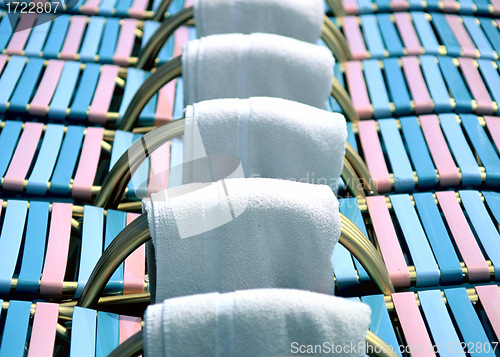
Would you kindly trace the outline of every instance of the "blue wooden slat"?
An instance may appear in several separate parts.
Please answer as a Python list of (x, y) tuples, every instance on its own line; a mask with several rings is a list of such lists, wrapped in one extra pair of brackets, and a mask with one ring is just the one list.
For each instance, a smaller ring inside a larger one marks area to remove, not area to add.
[(405, 81), (401, 68), (398, 63), (398, 59), (393, 58), (383, 60), (385, 70), (384, 71), (391, 98), (394, 104), (395, 108), (395, 114), (399, 116), (411, 114), (413, 110), (411, 104), (411, 100)]
[(47, 185), (54, 169), (57, 158), (60, 148), (64, 132), (64, 126), (56, 124), (48, 124), (46, 128), (42, 145), (32, 172), (28, 180), (28, 184), (26, 189), (26, 193), (30, 194), (45, 195), (47, 189)]
[(495, 268), (495, 280), (500, 282), (500, 236), (485, 207), (478, 192), (476, 191), (459, 191), (459, 193), (468, 216), (486, 254)]
[(435, 345), (439, 352), (440, 357), (450, 357), (465, 356), (464, 352), (459, 350), (455, 351), (451, 348), (446, 348), (446, 345), (451, 343), (452, 341), (457, 342), (460, 340), (455, 330), (454, 325), (449, 315), (441, 294), (441, 291), (437, 290), (430, 290), (428, 291), (420, 291), (418, 294), (421, 305)]
[(375, 15), (366, 15), (360, 16), (362, 29), (368, 49), (373, 59), (374, 58), (381, 58), (385, 57), (385, 49), (377, 23)]
[(49, 203), (32, 201), (29, 208), (28, 218), (22, 262), (16, 289), (16, 293), (27, 294), (35, 294), (38, 292), (45, 252), (45, 248), (47, 237), (48, 220), (49, 214)]
[(461, 114), (462, 124), (466, 130), (467, 134), (475, 149), (486, 171), (486, 184), (497, 187), (500, 183), (500, 160), (492, 144), (488, 138), (483, 127), (479, 124), (478, 119), (475, 115), (469, 114)]
[(462, 77), (459, 72), (457, 68), (453, 63), (453, 59), (449, 57), (438, 57), (439, 64), (447, 85), (455, 100), (455, 111), (460, 112), (472, 112), (472, 98)]
[(44, 47), (43, 48), (43, 56), (50, 58), (56, 58), (60, 52), (64, 42), (66, 38), (66, 34), (69, 26), (70, 20), (70, 15), (59, 15), (53, 22), (51, 29)]
[(42, 70), (44, 60), (40, 58), (30, 58), (22, 74), (18, 84), (10, 101), (9, 111), (25, 112), (27, 105), (31, 99), (40, 74)]
[(0, 261), (0, 294), (4, 295), (9, 294), (10, 290), (11, 280), (14, 276), (15, 269), (18, 258), (23, 236), (26, 219), (26, 215), (28, 207), (28, 201), (23, 201), (11, 200), (8, 204), (5, 213), (4, 222), (0, 236), (0, 252), (2, 252), (2, 258)]
[(2, 339), (2, 342), (0, 346), (0, 357), (23, 357), (25, 354), (25, 347), (27, 339), (30, 318), (31, 302), (23, 301), (10, 301), (9, 307), (7, 313)]
[[(476, 312), (469, 298), (465, 288), (446, 289), (444, 291), (448, 305), (453, 314), (454, 318), (463, 338), (463, 340), (466, 344), (470, 343), (479, 344), (485, 346), (491, 342), (488, 339)], [(483, 347), (482, 351), (474, 353), (474, 356), (481, 357), (492, 357), (496, 355), (492, 352), (486, 354)], [(451, 346), (453, 341), (449, 341)]]
[(128, 11), (131, 6), (132, 2), (132, 0), (118, 0), (118, 1), (115, 8), (116, 10), (116, 15), (124, 17), (128, 16)]
[(441, 284), (461, 284), (463, 281), (462, 269), (460, 263), (453, 246), (445, 225), (431, 193), (416, 193), (413, 196), (419, 216), (424, 228), (435, 257), (439, 266), (441, 275)]
[(127, 79), (119, 111), (119, 116), (116, 124), (120, 124), (121, 120), (127, 109), (133, 97), (136, 93), (139, 88), (144, 81), (145, 77), (145, 72), (141, 70), (133, 68), (129, 68), (127, 72)]
[(106, 23), (99, 50), (99, 61), (103, 63), (112, 63), (119, 32), (120, 26), (119, 19), (113, 18), (108, 18)]
[(443, 112), (452, 112), (452, 107), (450, 97), (443, 78), (439, 69), (436, 58), (433, 56), (421, 56), (420, 58), (421, 66), (425, 80), (429, 89), (432, 99), (434, 103), (434, 112), (438, 113)]
[(481, 185), (482, 181), (480, 169), (474, 157), (474, 155), (471, 151), (458, 122), (455, 114), (441, 114), (439, 117), (440, 123), (447, 140), (449, 146), (454, 157), (460, 168), (462, 175), (462, 181), (463, 185)]
[(106, 16), (110, 16), (113, 14), (115, 7), (116, 0), (102, 0), (99, 5), (99, 14), (102, 15)]
[(52, 16), (49, 14), (39, 14), (34, 27), (31, 32), (29, 39), (25, 47), (25, 55), (28, 56), (34, 56), (32, 57), (40, 56), (51, 26), (52, 25), (52, 21), (48, 19)]
[(97, 328), (96, 351), (96, 357), (106, 357), (118, 346), (119, 342), (119, 316), (111, 313), (99, 311), (97, 314)]
[(4, 176), (10, 162), (18, 141), (21, 132), (22, 126), (22, 122), (5, 121), (5, 125), (1, 132), (0, 137), (0, 152), (2, 153), (0, 156), (0, 177)]
[(415, 184), (413, 174), (413, 170), (410, 163), (400, 135), (394, 119), (385, 119), (383, 120), (379, 120), (379, 124), (385, 147), (394, 173), (395, 187), (396, 191), (411, 191), (415, 189)]
[(84, 209), (81, 250), (78, 273), (78, 283), (74, 298), (79, 298), (91, 274), (103, 251), (104, 212), (103, 208), (85, 205)]
[(462, 52), (462, 49), (457, 40), (447, 21), (443, 14), (437, 13), (432, 13), (432, 19), (434, 26), (441, 41), (446, 48), (447, 53), (446, 54), (450, 56), (461, 56)]
[(425, 141), (423, 134), (416, 117), (405, 117), (400, 120), (404, 137), (410, 157), (410, 158), (417, 173), (418, 181), (418, 186), (420, 189), (429, 188), (437, 186), (438, 181), (434, 165)]
[[(106, 220), (106, 227), (104, 245), (104, 249), (106, 249), (116, 236), (125, 228), (126, 224), (126, 213), (121, 211), (108, 210)], [(113, 274), (106, 286), (106, 293), (119, 293), (123, 291), (124, 273), (124, 266), (122, 263), (117, 270)]]
[[(486, 85), (494, 100), (497, 104), (500, 103), (500, 77), (497, 70), (494, 66), (495, 62), (479, 59), (478, 64)], [(500, 107), (497, 111), (497, 115), (500, 115)]]
[(105, 18), (93, 16), (91, 17), (85, 33), (85, 37), (83, 39), (81, 48), (80, 53), (80, 60), (90, 62), (95, 61), (95, 55), (96, 57), (103, 30), (104, 30)]
[(458, 0), (458, 1), (460, 5), (460, 13), (469, 14), (473, 14), (475, 11), (475, 6), (473, 0)]
[(6, 66), (4, 70), (0, 79), (0, 88), (2, 89), (0, 92), (0, 113), (6, 112), (7, 104), (14, 90), (24, 68), (26, 63), (26, 58), (24, 57), (12, 56)]
[[(137, 170), (134, 174), (128, 186), (129, 191), (128, 193), (129, 197), (143, 198), (146, 197), (148, 184), (149, 180), (149, 158), (144, 161), (144, 162)], [(136, 134), (134, 137), (134, 141), (139, 140), (142, 135)]]
[(18, 17), (19, 19), (19, 15), (18, 13), (14, 13), (9, 16), (6, 15), (5, 14), (0, 22), (0, 49), (5, 49), (10, 40), (11, 37), (13, 33), (13, 28), (17, 22)]
[(50, 192), (64, 195), (68, 195), (70, 191), (70, 183), (76, 164), (82, 143), (85, 128), (77, 126), (68, 126), (57, 163), (51, 181)]
[(439, 285), (439, 275), (438, 266), (434, 258), (431, 248), (411, 202), (409, 195), (389, 195), (390, 199), (401, 228), (416, 270), (416, 287), (427, 286), (434, 286)]
[(85, 65), (86, 66), (84, 70), (77, 90), (72, 104), (70, 110), (70, 117), (74, 118), (83, 119), (87, 119), (87, 113), (90, 104), (93, 98), (94, 92), (96, 88), (100, 72), (100, 65), (91, 63)]
[(96, 311), (94, 310), (77, 307), (75, 307), (73, 314), (71, 339), (70, 348), (70, 357), (91, 357), (95, 356), (96, 336), (96, 328), (97, 322)]
[(495, 53), (488, 40), (482, 30), (480, 26), (475, 17), (466, 16), (462, 16), (463, 22), (466, 28), (473, 40), (480, 53), (481, 58), (495, 59)]
[(373, 105), (375, 118), (381, 118), (390, 117), (392, 113), (387, 92), (381, 70), (378, 60), (372, 59), (374, 60), (369, 60), (363, 61), (364, 73), (368, 91)]
[(426, 54), (439, 55), (439, 43), (437, 39), (430, 23), (426, 18), (426, 14), (422, 12), (411, 12), (411, 14), (416, 31), (419, 37), (421, 43), (424, 48)]
[(390, 56), (394, 56), (395, 57), (404, 55), (403, 46), (397, 30), (394, 23), (391, 20), (389, 14), (381, 14), (377, 16), (381, 33), (385, 44)]
[(389, 345), (396, 354), (401, 357), (401, 354), (399, 350), (400, 343), (398, 341), (388, 312), (386, 306), (383, 295), (373, 295), (371, 296), (365, 296), (361, 298), (363, 302), (369, 305), (372, 310), (371, 321), (369, 329), (373, 332)]
[(500, 33), (497, 28), (494, 24), (494, 20), (490, 18), (480, 18), (478, 19), (484, 32), (490, 43), (496, 52), (496, 53), (500, 55)]

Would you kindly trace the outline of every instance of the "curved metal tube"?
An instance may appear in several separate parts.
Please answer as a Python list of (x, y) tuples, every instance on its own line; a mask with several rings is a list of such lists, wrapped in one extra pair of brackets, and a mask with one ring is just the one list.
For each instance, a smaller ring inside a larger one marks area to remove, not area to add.
[(332, 83), (332, 87), (331, 94), (339, 104), (343, 112), (349, 121), (356, 123), (359, 121), (359, 117), (355, 109), (351, 98), (345, 88), (341, 86), (340, 82), (335, 78), (333, 78)]
[(345, 14), (345, 12), (342, 4), (341, 1), (337, 0), (326, 0), (326, 4), (327, 3), (334, 14), (336, 16), (344, 16)]
[(107, 174), (101, 189), (98, 194), (95, 200), (94, 205), (98, 207), (111, 208), (117, 208), (122, 198), (129, 181), (134, 173), (148, 155), (166, 142), (184, 133), (184, 119), (180, 119), (159, 127), (143, 136), (142, 140), (136, 141), (120, 158), (114, 166), (112, 170)]
[(367, 191), (368, 195), (378, 195), (378, 193), (368, 168), (365, 162), (360, 156), (348, 142), (346, 142), (346, 146), (345, 157), (349, 163), (350, 163), (362, 182), (363, 185)]
[(154, 15), (154, 16), (149, 20), (158, 22), (162, 20), (162, 19), (166, 13), (172, 1), (173, 0), (163, 0), (158, 7)]
[[(137, 248), (151, 239), (146, 214), (143, 214), (135, 220), (120, 232), (106, 249), (95, 266), (89, 279), (81, 295), (78, 306), (89, 308), (95, 308), (98, 299), (112, 275), (127, 256), (134, 252)], [(350, 222), (344, 215), (340, 214), (342, 225), (341, 234), (339, 242), (357, 258), (378, 287), (386, 295), (393, 293), (394, 289), (387, 270), (379, 253), (364, 234), (358, 229), (353, 229), (354, 223)]]
[(352, 194), (359, 198), (364, 198), (366, 197), (365, 193), (358, 184), (360, 182), (360, 178), (357, 176), (355, 170), (345, 156), (344, 158), (344, 164), (341, 176), (344, 182), (350, 190)]
[(346, 55), (339, 42), (326, 24), (323, 24), (322, 32), (321, 34), (321, 38), (332, 53), (337, 62), (344, 62), (348, 60)]
[[(326, 26), (337, 41), (339, 45), (338, 49), (343, 49), (344, 55), (347, 61), (353, 60), (353, 57), (349, 46), (347, 41), (345, 37), (341, 32), (338, 27), (334, 25), (332, 21), (326, 16), (324, 16), (324, 26)], [(336, 60), (340, 61), (340, 58)]]
[[(141, 330), (125, 341), (114, 350), (108, 357), (134, 357), (143, 353), (144, 344), (143, 335), (143, 331)], [(390, 346), (389, 346), (379, 337), (371, 331), (367, 331), (366, 338), (366, 344), (369, 349), (368, 355), (371, 357), (397, 357), (397, 355)]]
[(133, 127), (140, 114), (153, 95), (161, 89), (164, 85), (182, 74), (182, 61), (180, 56), (178, 56), (161, 66), (144, 81), (133, 97), (118, 127), (118, 130), (130, 131)]
[(192, 6), (184, 9), (173, 15), (165, 19), (160, 26), (151, 37), (139, 55), (137, 65), (136, 63), (136, 68), (147, 70), (151, 70), (153, 68), (156, 59), (162, 47), (173, 33), (181, 26), (185, 24), (190, 20), (194, 18), (194, 10)]

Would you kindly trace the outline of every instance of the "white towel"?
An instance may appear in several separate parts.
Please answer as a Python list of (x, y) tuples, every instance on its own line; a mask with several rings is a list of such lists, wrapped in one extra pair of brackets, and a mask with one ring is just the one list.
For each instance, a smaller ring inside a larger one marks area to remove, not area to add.
[(193, 3), (196, 28), (198, 36), (203, 37), (216, 34), (239, 33), (249, 34), (258, 32), (276, 34), (312, 43), (316, 43), (320, 36), (323, 24), (324, 10), (323, 0), (208, 0), (195, 0)]
[[(309, 183), (329, 185), (333, 191), (337, 192), (337, 182), (342, 170), (347, 135), (346, 122), (343, 114), (333, 113), (299, 103), (277, 98), (256, 97), (248, 99), (221, 99), (201, 102), (187, 107), (185, 111), (184, 156), (183, 183), (202, 182), (210, 181), (211, 172), (219, 179), (234, 171), (234, 162), (228, 156), (234, 156), (241, 164), (245, 177), (260, 177), (286, 179)], [(228, 159), (213, 161), (207, 166), (207, 160), (199, 160), (204, 157), (209, 158), (215, 154), (226, 154)]]
[(184, 106), (209, 99), (230, 98), (248, 98), (254, 96), (277, 97), (296, 101), (324, 109), (331, 90), (334, 60), (330, 51), (326, 48), (278, 35), (256, 33), (249, 35), (235, 34), (215, 35), (188, 42), (183, 49), (182, 62), (184, 85)]
[(227, 179), (203, 186), (196, 184), (186, 185), (152, 194), (150, 199), (143, 199), (143, 211), (147, 212), (152, 242), (147, 253), (152, 301), (162, 301), (167, 298), (210, 292), (223, 292), (259, 288), (292, 288), (330, 294), (334, 292), (332, 257), (334, 246), (339, 239), (341, 226), (337, 199), (328, 186), (269, 179)]
[(370, 320), (371, 310), (368, 305), (336, 297), (304, 291), (281, 289), (260, 289), (221, 294), (204, 294), (166, 300), (161, 304), (149, 306), (145, 313), (145, 327), (144, 340), (145, 356), (164, 356), (175, 357), (179, 356), (202, 357), (218, 356), (229, 357), (243, 357), (322, 356), (355, 357), (364, 355), (366, 349), (365, 340)]

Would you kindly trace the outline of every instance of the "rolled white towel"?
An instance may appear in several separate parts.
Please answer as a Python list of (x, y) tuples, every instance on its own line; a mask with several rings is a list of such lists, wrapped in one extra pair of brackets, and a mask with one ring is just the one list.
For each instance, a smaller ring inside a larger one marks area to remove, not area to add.
[(218, 291), (222, 292), (260, 288), (288, 288), (306, 290), (329, 294), (334, 292), (332, 257), (334, 247), (340, 236), (341, 227), (338, 202), (329, 186), (270, 179), (229, 179), (206, 185), (193, 184), (181, 186), (154, 194), (148, 199), (143, 199), (143, 211), (147, 212), (152, 241), (148, 250), (148, 268), (152, 301), (162, 301), (167, 298)]
[[(335, 193), (342, 169), (347, 135), (346, 122), (342, 114), (330, 112), (299, 103), (277, 98), (256, 97), (248, 99), (222, 99), (200, 102), (186, 108), (185, 117), (183, 183), (204, 182), (212, 181), (213, 175), (220, 180), (233, 171), (234, 160), (229, 160), (230, 155), (242, 166), (244, 177), (258, 177), (284, 179), (317, 184), (327, 184)], [(214, 154), (226, 154), (228, 159), (220, 157)]]
[(330, 51), (324, 47), (278, 35), (255, 33), (250, 35), (236, 34), (215, 35), (188, 42), (183, 48), (182, 63), (182, 72), (184, 83), (184, 106), (205, 100), (224, 98), (247, 98), (255, 96), (275, 97), (292, 100), (324, 109), (330, 95), (333, 76), (334, 59)]
[(243, 290), (224, 294), (204, 294), (166, 300), (161, 304), (149, 306), (145, 313), (145, 323), (144, 344), (146, 356), (195, 357), (223, 356), (228, 357), (277, 357), (302, 355), (352, 357), (363, 356), (366, 349), (365, 340), (370, 320), (371, 311), (369, 305), (340, 298), (305, 291), (281, 289)]
[(320, 36), (323, 24), (324, 10), (324, 0), (208, 0), (195, 0), (193, 3), (196, 28), (199, 37), (217, 34), (240, 33), (248, 34), (257, 32), (281, 35), (312, 43), (316, 43)]

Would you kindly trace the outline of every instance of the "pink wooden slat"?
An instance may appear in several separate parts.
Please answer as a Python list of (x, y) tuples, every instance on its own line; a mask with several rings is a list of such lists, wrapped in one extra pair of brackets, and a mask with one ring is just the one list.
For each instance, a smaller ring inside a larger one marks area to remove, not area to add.
[(493, 9), (493, 14), (496, 18), (497, 17), (500, 15), (500, 0), (490, 0), (491, 5), (492, 3)]
[(438, 201), (460, 253), (468, 270), (469, 282), (489, 281), (490, 275), (487, 263), (468, 224), (461, 208), (457, 200), (454, 192), (450, 191), (436, 192)]
[(182, 54), (182, 49), (183, 45), (187, 43), (189, 40), (189, 28), (186, 26), (181, 26), (174, 34), (174, 42), (173, 57), (176, 57)]
[(6, 64), (9, 57), (6, 55), (0, 55), (0, 73), (1, 73), (5, 65)]
[(88, 127), (83, 144), (82, 151), (80, 155), (80, 160), (76, 174), (73, 182), (72, 195), (74, 198), (86, 200), (91, 200), (92, 196), (91, 190), (95, 177), (99, 161), (101, 150), (101, 143), (103, 139), (104, 129), (100, 128)]
[(497, 285), (487, 285), (485, 286), (477, 286), (475, 289), (483, 306), (487, 316), (497, 337), (500, 336), (500, 304), (499, 306), (500, 298), (500, 293), (499, 289)]
[(431, 98), (424, 79), (419, 65), (417, 57), (408, 56), (401, 59), (403, 65), (403, 69), (415, 104), (415, 112), (418, 114), (422, 114), (432, 112), (434, 108), (433, 102)]
[(361, 66), (361, 62), (355, 61), (350, 62), (345, 62), (346, 73), (345, 71), (347, 85), (352, 99), (353, 104), (361, 120), (371, 118), (373, 113), (372, 108), (368, 94), (366, 85)]
[(496, 146), (499, 151), (500, 149), (500, 118), (498, 117), (484, 116), (486, 123), (488, 129)]
[(65, 42), (61, 51), (60, 58), (68, 60), (73, 60), (77, 59), (77, 53), (80, 47), (80, 46), (87, 22), (88, 17), (84, 16), (72, 16), (70, 26), (66, 38)]
[(477, 114), (491, 114), (495, 113), (493, 103), (490, 97), (476, 66), (474, 64), (474, 60), (469, 58), (458, 58), (463, 73), (469, 87), (477, 103)]
[(457, 12), (458, 10), (458, 2), (455, 0), (443, 0), (442, 5), (443, 3), (443, 12)]
[(358, 14), (359, 10), (358, 5), (356, 0), (342, 0), (343, 7), (345, 11), (346, 15), (354, 15)]
[(383, 258), (391, 279), (395, 287), (402, 288), (410, 287), (410, 278), (408, 268), (401, 249), (388, 209), (386, 205), (384, 196), (374, 196), (366, 198), (368, 210), (371, 218), (381, 252)]
[(134, 18), (143, 18), (148, 4), (148, 0), (134, 0), (131, 7), (129, 9), (129, 15)]
[[(124, 284), (123, 293), (126, 294), (140, 293), (144, 292), (145, 264), (145, 245), (143, 244), (138, 248), (130, 255), (126, 259), (124, 265)], [(140, 216), (138, 214), (128, 213), (127, 216), (127, 225)]]
[(392, 9), (395, 11), (403, 11), (409, 9), (409, 4), (407, 0), (392, 0)]
[(3, 188), (7, 190), (22, 192), (24, 181), (35, 155), (42, 132), (43, 128), (43, 124), (39, 123), (33, 123), (29, 122), (25, 124), (24, 129), (7, 172), (4, 177)]
[(106, 114), (108, 111), (112, 98), (115, 86), (115, 81), (118, 74), (119, 67), (114, 65), (103, 65), (101, 68), (100, 78), (89, 110), (89, 121), (100, 124), (104, 124), (106, 120)]
[(29, 106), (29, 113), (32, 115), (45, 116), (48, 110), (48, 106), (51, 100), (59, 81), (59, 79), (63, 69), (64, 63), (63, 61), (55, 60), (49, 60), (42, 79), (35, 95)]
[(359, 26), (357, 22), (357, 17), (347, 16), (343, 18), (343, 30), (352, 53), (353, 59), (357, 60), (361, 60), (366, 59), (370, 56), (366, 48), (362, 34)]
[(157, 106), (156, 108), (154, 125), (157, 126), (164, 124), (171, 121), (173, 117), (173, 110), (175, 98), (175, 94), (177, 81), (173, 80), (160, 89), (158, 96)]
[(41, 302), (37, 302), (36, 307), (28, 354), (28, 357), (52, 357), (54, 350), (56, 333), (59, 311), (59, 305), (51, 303)]
[(419, 117), (421, 125), (426, 141), (434, 162), (438, 171), (440, 184), (442, 186), (448, 186), (459, 185), (460, 181), (458, 170), (450, 152), (438, 122), (436, 115), (427, 115)]
[(406, 339), (407, 344), (411, 349), (411, 357), (434, 357), (433, 346), (422, 317), (416, 302), (415, 297), (413, 292), (404, 292), (391, 295), (394, 305)]
[(37, 17), (36, 14), (23, 14), (12, 36), (8, 46), (5, 52), (10, 55), (24, 55), (24, 47), (30, 35), (34, 25)]
[(391, 192), (391, 184), (388, 171), (383, 154), (379, 138), (375, 126), (375, 122), (372, 120), (358, 122), (359, 134), (365, 160), (367, 164), (373, 180), (376, 187), (379, 192)]
[(150, 157), (150, 178), (148, 188), (148, 196), (153, 193), (166, 189), (168, 186), (169, 179), (170, 157), (170, 143), (166, 143), (153, 152)]
[(424, 50), (420, 42), (417, 34), (413, 25), (409, 14), (404, 12), (400, 13), (396, 13), (394, 14), (397, 27), (401, 36), (407, 51), (407, 55), (419, 55), (424, 53)]
[(40, 294), (47, 296), (62, 297), (63, 281), (66, 269), (71, 231), (72, 204), (64, 203), (54, 203), (52, 209), (50, 229), (43, 271), (40, 286)]
[(184, 7), (184, 8), (188, 8), (192, 6), (193, 6), (193, 0), (185, 0)]
[(456, 38), (462, 48), (462, 52), (464, 56), (478, 58), (479, 54), (473, 42), (464, 26), (460, 17), (456, 15), (445, 15), (446, 19)]
[(123, 19), (122, 22), (119, 35), (118, 40), (113, 58), (113, 63), (117, 64), (121, 66), (128, 66), (128, 60), (131, 55), (135, 40), (135, 31), (137, 27), (137, 20), (133, 19)]
[(101, 0), (87, 0), (84, 5), (83, 4), (80, 8), (80, 11), (85, 14), (94, 15), (95, 15), (98, 13)]
[(119, 342), (120, 344), (141, 330), (141, 317), (135, 317), (127, 316), (119, 315)]

